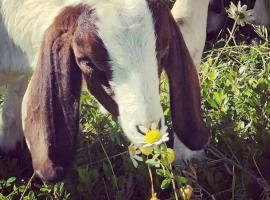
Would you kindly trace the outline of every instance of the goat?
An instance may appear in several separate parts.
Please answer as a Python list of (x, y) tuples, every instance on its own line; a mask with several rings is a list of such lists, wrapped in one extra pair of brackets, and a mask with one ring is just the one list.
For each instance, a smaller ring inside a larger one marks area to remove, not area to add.
[[(118, 116), (122, 129), (129, 140), (137, 145), (144, 141), (144, 136), (138, 128), (143, 126), (147, 128), (153, 123), (160, 124), (159, 129), (165, 126), (164, 118), (159, 95), (159, 80), (161, 72), (165, 70), (168, 76), (170, 88), (170, 101), (173, 129), (177, 140), (181, 140), (188, 149), (195, 150), (202, 149), (209, 141), (209, 132), (201, 118), (199, 82), (196, 69), (188, 52), (181, 34), (167, 6), (159, 0), (15, 0), (1, 0), (0, 59), (0, 83), (7, 86), (6, 97), (0, 120), (0, 147), (3, 151), (10, 152), (24, 137), (32, 158), (33, 170), (43, 179), (49, 181), (62, 180), (66, 170), (72, 163), (75, 147), (75, 139), (78, 132), (79, 122), (79, 101), (83, 79), (87, 84), (87, 89), (112, 115)], [(31, 77), (30, 82), (26, 81)]]

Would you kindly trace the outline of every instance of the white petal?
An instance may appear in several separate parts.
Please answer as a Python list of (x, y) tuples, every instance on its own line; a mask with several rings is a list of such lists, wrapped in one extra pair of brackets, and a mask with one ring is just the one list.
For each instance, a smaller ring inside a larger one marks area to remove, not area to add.
[(232, 2), (231, 3), (230, 8), (235, 11), (236, 9), (237, 11), (237, 6)]
[(169, 133), (164, 133), (166, 134), (162, 135), (162, 139), (164, 137), (168, 137), (169, 135)]
[(239, 22), (242, 27), (245, 26), (245, 21), (243, 20), (239, 20)]
[(136, 150), (135, 154), (136, 152), (136, 155), (141, 154), (141, 151), (140, 150)]
[(243, 5), (241, 9), (241, 12), (245, 12), (247, 9), (247, 5)]
[(165, 125), (161, 128), (160, 132), (163, 134), (167, 132), (168, 127)]
[(239, 0), (237, 6), (238, 11), (241, 11), (241, 2)]
[(163, 142), (167, 142), (169, 139), (169, 137), (165, 137), (163, 140)]
[(143, 158), (139, 156), (135, 155), (133, 158), (139, 161), (143, 161)]
[(131, 158), (133, 164), (136, 169), (138, 166), (138, 162), (133, 158)]
[(158, 141), (153, 144), (156, 146), (160, 145), (163, 141), (161, 140)]
[(141, 147), (147, 148), (155, 146), (154, 144), (146, 144)]

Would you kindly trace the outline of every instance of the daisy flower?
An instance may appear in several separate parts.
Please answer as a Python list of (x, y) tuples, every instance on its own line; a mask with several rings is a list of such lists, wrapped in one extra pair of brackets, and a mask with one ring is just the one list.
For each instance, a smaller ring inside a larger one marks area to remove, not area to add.
[(136, 169), (138, 166), (138, 162), (136, 161), (143, 161), (143, 158), (140, 156), (138, 156), (142, 153), (141, 152), (138, 148), (138, 147), (133, 144), (132, 144), (128, 147), (130, 158), (131, 159), (134, 166)]
[(247, 10), (247, 5), (243, 5), (242, 7), (240, 0), (237, 5), (237, 7), (232, 1), (228, 10), (227, 11), (229, 17), (235, 20), (238, 25), (245, 26), (246, 23), (250, 23), (250, 22), (254, 21), (253, 11), (251, 10)]
[(146, 148), (151, 148), (155, 146), (157, 146), (164, 142), (167, 142), (169, 140), (168, 133), (166, 133), (167, 129), (167, 127), (166, 126), (162, 127), (160, 131), (158, 129), (157, 125), (154, 123), (152, 123), (150, 129), (150, 130), (142, 126), (139, 127), (139, 130), (146, 135), (144, 137), (145, 144), (141, 147)]

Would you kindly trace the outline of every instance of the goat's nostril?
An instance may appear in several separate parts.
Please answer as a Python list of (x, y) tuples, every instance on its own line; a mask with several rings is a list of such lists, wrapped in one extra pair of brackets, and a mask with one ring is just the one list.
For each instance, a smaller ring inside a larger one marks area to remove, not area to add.
[(160, 119), (158, 123), (158, 130), (160, 130), (162, 125), (162, 120)]
[(140, 129), (139, 125), (136, 125), (136, 128), (139, 133), (143, 135), (147, 134), (145, 133)]

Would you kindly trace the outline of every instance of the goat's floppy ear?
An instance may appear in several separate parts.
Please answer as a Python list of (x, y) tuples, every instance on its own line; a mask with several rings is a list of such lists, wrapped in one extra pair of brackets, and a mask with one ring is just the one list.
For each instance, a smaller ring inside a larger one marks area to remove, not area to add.
[(75, 137), (78, 131), (79, 121), (79, 104), (81, 89), (82, 77), (81, 72), (76, 63), (74, 54), (72, 48), (72, 34), (61, 30), (57, 31), (50, 27), (45, 34), (37, 67), (32, 77), (24, 98), (23, 123), (25, 136), (32, 158), (34, 169), (41, 178), (51, 181), (60, 180), (63, 176), (64, 169), (68, 167), (72, 161), (75, 148)]
[(201, 149), (208, 143), (209, 137), (209, 132), (204, 123), (201, 116), (200, 105), (200, 93), (199, 82), (197, 72), (186, 46), (181, 33), (178, 28), (175, 21), (171, 18), (172, 37), (170, 41), (168, 55), (164, 58), (163, 62), (165, 70), (168, 76), (170, 88), (170, 101), (172, 117), (173, 127), (174, 131), (179, 138), (186, 146), (192, 150), (197, 150)]

